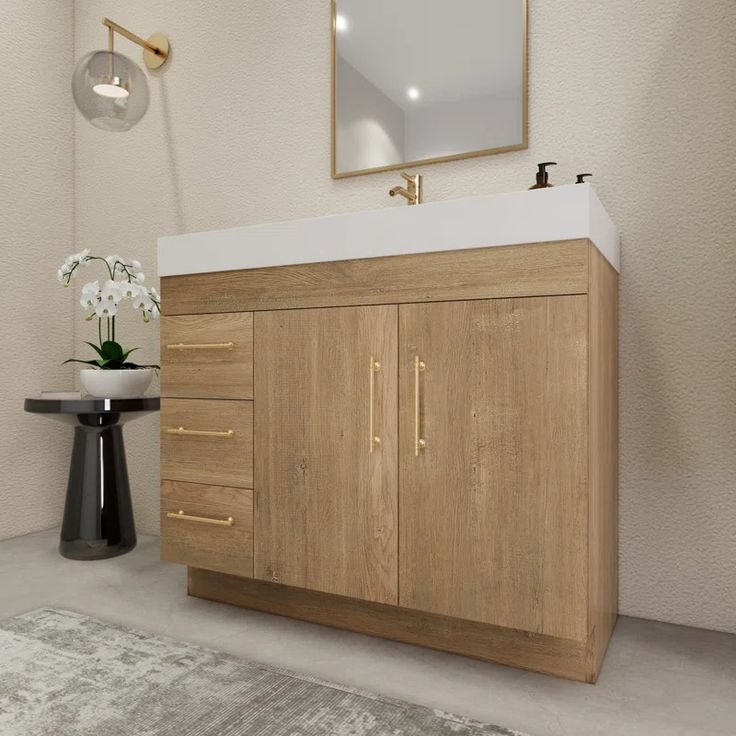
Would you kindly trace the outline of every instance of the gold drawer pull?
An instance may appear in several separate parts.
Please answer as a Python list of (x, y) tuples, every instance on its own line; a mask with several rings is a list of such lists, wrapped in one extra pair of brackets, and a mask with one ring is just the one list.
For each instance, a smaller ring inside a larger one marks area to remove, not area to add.
[(375, 385), (375, 374), (381, 370), (381, 364), (371, 356), (370, 363), (369, 403), (369, 429), (370, 453), (373, 453), (376, 447), (380, 445), (381, 440), (379, 436), (375, 434), (374, 427), (375, 420), (374, 413)]
[(216, 519), (205, 517), (186, 515), (182, 509), (177, 512), (169, 512), (166, 514), (167, 518), (219, 526), (232, 527), (234, 523), (233, 517), (229, 517), (226, 519)]
[(185, 351), (183, 350), (231, 350), (235, 347), (233, 342), (228, 342), (224, 343), (213, 343), (191, 344), (180, 343), (167, 345), (166, 348), (169, 350)]
[(229, 439), (233, 437), (235, 433), (231, 428), (225, 431), (188, 430), (183, 427), (176, 428), (167, 428), (166, 433), (170, 435), (181, 436), (193, 436), (212, 437)]
[(424, 371), (426, 366), (425, 361), (424, 363), (417, 354), (414, 358), (414, 400), (415, 404), (414, 408), (415, 432), (414, 431), (415, 456), (419, 456), (420, 452), (424, 450), (426, 446), (426, 440), (421, 437), (420, 424), (420, 372)]

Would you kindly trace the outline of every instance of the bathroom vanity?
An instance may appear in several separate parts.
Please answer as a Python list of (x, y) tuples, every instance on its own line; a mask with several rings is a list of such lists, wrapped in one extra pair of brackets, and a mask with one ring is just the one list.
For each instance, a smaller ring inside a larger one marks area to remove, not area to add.
[(617, 301), (619, 246), (616, 229), (588, 184), (165, 238), (159, 240), (159, 269), (162, 276), (161, 558), (188, 566), (191, 595), (589, 682), (595, 681), (617, 616)]

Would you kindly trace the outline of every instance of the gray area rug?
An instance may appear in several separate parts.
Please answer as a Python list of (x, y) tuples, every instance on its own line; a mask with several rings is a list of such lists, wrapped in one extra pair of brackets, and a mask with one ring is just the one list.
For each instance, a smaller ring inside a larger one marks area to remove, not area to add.
[(515, 731), (489, 725), (247, 662), (230, 655), (102, 622), (79, 614), (44, 608), (0, 622), (0, 735), (14, 736), (270, 736), (524, 736)]

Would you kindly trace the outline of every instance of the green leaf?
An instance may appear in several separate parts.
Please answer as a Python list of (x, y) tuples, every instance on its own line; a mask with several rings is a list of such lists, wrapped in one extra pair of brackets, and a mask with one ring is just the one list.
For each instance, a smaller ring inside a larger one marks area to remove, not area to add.
[(133, 362), (126, 361), (128, 356), (131, 352), (140, 349), (136, 347), (126, 350), (118, 343), (114, 341), (104, 341), (101, 347), (89, 342), (85, 342), (96, 351), (100, 358), (95, 360), (68, 359), (63, 363), (79, 363), (94, 366), (104, 370), (120, 370), (151, 369), (160, 370), (160, 366), (155, 364), (140, 365)]
[(123, 357), (123, 349), (121, 345), (114, 341), (106, 341), (101, 344), (102, 357), (111, 360), (121, 360)]
[(96, 360), (89, 360), (71, 359), (67, 359), (61, 364), (74, 363), (79, 363), (89, 365), (93, 365), (99, 367), (102, 361)]
[(94, 349), (100, 357), (102, 359), (106, 358), (102, 351), (101, 348), (93, 343), (85, 341), (85, 343)]

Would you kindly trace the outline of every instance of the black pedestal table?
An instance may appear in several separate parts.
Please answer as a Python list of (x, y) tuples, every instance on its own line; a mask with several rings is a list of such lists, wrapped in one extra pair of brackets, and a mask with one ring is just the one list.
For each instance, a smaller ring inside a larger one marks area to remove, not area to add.
[(158, 410), (161, 404), (158, 396), (132, 399), (103, 399), (91, 398), (67, 400), (41, 399), (26, 399), (24, 408), (27, 412), (45, 414), (74, 426), (74, 439), (59, 550), (62, 556), (77, 560), (98, 560), (127, 553), (135, 547), (137, 541), (128, 478), (122, 427), (124, 423)]

